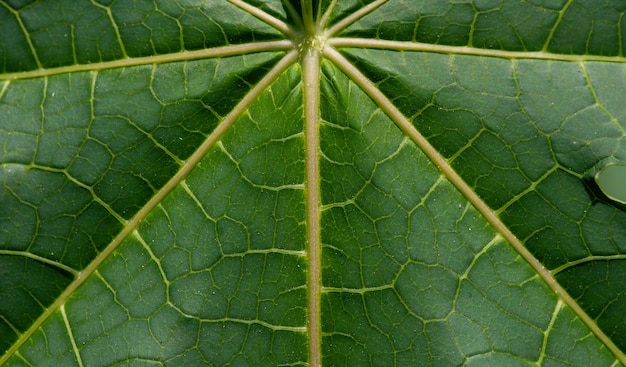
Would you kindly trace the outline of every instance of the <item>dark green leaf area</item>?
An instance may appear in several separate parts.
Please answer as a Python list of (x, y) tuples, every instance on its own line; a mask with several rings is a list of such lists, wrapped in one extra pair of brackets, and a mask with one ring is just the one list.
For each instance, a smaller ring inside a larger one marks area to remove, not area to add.
[[(22, 333), (62, 291), (69, 284), (74, 272), (84, 268), (121, 228), (119, 221), (90, 195), (88, 191), (72, 182), (68, 182), (65, 174), (34, 168), (29, 169), (17, 164), (0, 165), (0, 233), (0, 249), (4, 252), (0, 256), (0, 283), (7, 285), (0, 288), (7, 292), (1, 297), (6, 308), (0, 311), (7, 323), (12, 324), (11, 330), (0, 333), (0, 347), (5, 348), (15, 340), (17, 330)], [(14, 265), (14, 255), (23, 256), (24, 250), (42, 259), (29, 259), (16, 269)], [(23, 273), (23, 277), (14, 277), (17, 270)], [(19, 281), (19, 286), (13, 282)], [(41, 296), (43, 289), (45, 296)]]
[(89, 122), (90, 115), (89, 94), (91, 78), (86, 72), (76, 74), (50, 77), (48, 81), (41, 79), (20, 80), (9, 83), (0, 101), (0, 105), (4, 111), (0, 137), (1, 145), (5, 148), (1, 154), (5, 163), (34, 163), (58, 168), (65, 167), (70, 163), (85, 135), (85, 127)]
[[(543, 360), (543, 366), (578, 366), (583, 367), (597, 365), (622, 365), (615, 362), (614, 357), (604, 346), (599, 344), (596, 339), (590, 337), (589, 329), (575, 316), (573, 311), (567, 307), (561, 307), (547, 338), (546, 355)], [(563, 345), (573, 345), (577, 345), (576, 349), (563, 348)]]
[[(533, 123), (529, 123), (526, 111), (520, 109), (514, 68), (510, 61), (459, 56), (452, 58), (446, 55), (428, 54), (366, 52), (346, 49), (346, 52), (368, 76), (378, 83), (381, 90), (390, 96), (401, 110), (430, 141), (441, 152), (450, 160), (452, 165), (486, 202), (494, 208), (500, 208), (521, 193), (529, 189), (534, 181), (540, 178), (555, 165), (547, 134), (539, 131)], [(391, 66), (379, 68), (375, 60), (389, 60)]]
[[(567, 288), (569, 292), (598, 324), (607, 335), (622, 349), (626, 349), (626, 341), (619, 337), (626, 332), (626, 316), (623, 311), (626, 306), (626, 295), (624, 291), (624, 279), (626, 279), (626, 264), (621, 256), (614, 259), (584, 261), (566, 268), (556, 274), (556, 278)], [(585, 279), (584, 283), (580, 285), (579, 279)]]
[[(613, 116), (622, 116), (626, 111), (623, 103), (618, 103), (610, 89), (614, 85), (614, 76), (624, 76), (624, 69), (622, 65), (551, 63), (547, 69), (530, 60), (510, 62), (506, 60), (467, 58), (459, 55), (450, 61), (446, 55), (381, 54), (376, 51), (364, 52), (346, 51), (373, 80), (380, 81), (379, 88), (391, 96), (398, 95), (391, 90), (399, 85), (404, 93), (397, 104), (433, 144), (451, 160), (451, 164), (488, 204), (499, 212), (503, 220), (547, 268), (554, 268), (589, 255), (615, 253), (615, 241), (609, 236), (593, 236), (594, 231), (606, 232), (600, 223), (621, 223), (623, 213), (595, 208), (596, 198), (587, 190), (582, 178), (600, 162), (622, 160), (626, 155), (622, 123)], [(387, 57), (396, 67), (377, 68), (374, 60)], [(428, 64), (448, 66), (434, 76)], [(411, 107), (411, 97), (419, 102)]]
[[(349, 292), (337, 289), (323, 293), (324, 324), (327, 328), (323, 343), (325, 362), (334, 365), (429, 365), (438, 366), (461, 365), (482, 366), (486, 364), (532, 366), (543, 360), (554, 366), (571, 365), (584, 366), (591, 361), (600, 365), (611, 364), (614, 358), (598, 341), (588, 337), (589, 333), (583, 323), (566, 307), (554, 302), (548, 289), (505, 243), (497, 242), (476, 257), (459, 282), (452, 290), (456, 292), (454, 309), (439, 318), (429, 319), (406, 308), (419, 306), (425, 297), (414, 303), (401, 288), (360, 290)], [(429, 281), (438, 292), (445, 287), (441, 279), (432, 274)], [(411, 292), (418, 290), (423, 282), (415, 278)], [(527, 299), (537, 301), (530, 306), (518, 300)], [(572, 356), (582, 357), (572, 362)], [(449, 301), (442, 301), (441, 305), (447, 305)], [(509, 330), (520, 330), (516, 334)]]
[(554, 269), (557, 274), (556, 279), (574, 296), (589, 315), (597, 319), (599, 325), (607, 335), (611, 336), (620, 348), (626, 347), (618, 336), (623, 331), (618, 325), (623, 325), (623, 286), (619, 285), (626, 267), (626, 263), (620, 259), (626, 251), (626, 239), (621, 229), (626, 222), (626, 215), (623, 211), (599, 201), (585, 198), (589, 198), (589, 193), (579, 185), (579, 180), (561, 171), (556, 171), (538, 185), (536, 191), (522, 197), (502, 214), (502, 218), (541, 262), (549, 269)]
[(391, 289), (369, 292), (365, 295), (357, 293), (339, 292), (324, 293), (322, 301), (322, 307), (324, 318), (323, 325), (327, 327), (323, 338), (322, 351), (324, 365), (347, 366), (384, 366), (405, 364), (410, 365), (425, 359), (424, 356), (415, 356), (415, 350), (424, 350), (428, 347), (424, 334), (424, 324), (420, 319), (408, 314), (397, 295)]
[(253, 104), (239, 121), (234, 125), (228, 139), (223, 140), (222, 150), (233, 161), (243, 177), (253, 185), (281, 192), (280, 187), (287, 185), (302, 185), (304, 181), (304, 154), (302, 148), (304, 144), (302, 106), (302, 88), (299, 68), (295, 66), (286, 71), (277, 82), (270, 87), (267, 92), (258, 97), (258, 102)]
[(537, 186), (536, 190), (525, 195), (508, 208), (502, 215), (502, 219), (509, 224), (514, 232), (546, 267), (551, 269), (586, 256), (594, 251), (593, 243), (600, 241), (599, 246), (607, 238), (597, 238), (581, 236), (581, 228), (584, 224), (584, 220), (594, 219), (591, 213), (587, 213), (591, 205), (591, 201), (587, 192), (577, 179), (562, 171), (556, 171), (547, 177)]
[[(63, 88), (48, 88), (52, 113), (56, 107), (54, 100), (64, 101), (63, 95), (86, 94), (81, 115), (75, 114), (75, 119), (56, 122), (56, 114), (43, 114), (45, 127), (49, 132), (40, 138), (37, 157), (41, 165), (66, 167), (69, 176), (91, 190), (98, 199), (104, 201), (121, 217), (130, 218), (178, 168), (179, 164), (167, 149), (154, 140), (150, 133), (154, 126), (148, 126), (137, 122), (150, 115), (150, 121), (158, 121), (159, 105), (152, 97), (148, 88), (150, 68), (131, 68), (108, 71), (97, 74), (90, 74), (90, 85), (75, 89), (71, 79), (66, 82)], [(120, 181), (126, 183), (122, 188), (113, 184)], [(70, 140), (65, 138), (69, 134), (76, 135)], [(90, 98), (97, 98), (99, 102), (94, 104)], [(51, 78), (65, 79), (70, 77), (60, 76)], [(66, 109), (75, 107), (68, 103)], [(58, 144), (64, 138), (65, 144)]]
[[(123, 252), (115, 252), (102, 266), (96, 276), (92, 277), (73, 295), (71, 300), (39, 329), (32, 343), (24, 346), (22, 358), (30, 363), (36, 364), (40, 360), (45, 360), (48, 348), (57, 343), (65, 343), (63, 336), (72, 341), (78, 347), (83, 365), (105, 366), (112, 365), (128, 359), (154, 359), (160, 351), (159, 332), (150, 332), (153, 326), (147, 317), (156, 317), (162, 312), (167, 312), (166, 297), (166, 285), (161, 281), (162, 277), (158, 267), (143, 244), (132, 237), (124, 243)], [(45, 335), (56, 332), (61, 336), (61, 341), (46, 339)], [(102, 354), (106, 345), (115, 347)], [(179, 325), (178, 332), (187, 324)], [(173, 356), (164, 356), (167, 360)]]
[(626, 4), (620, 1), (610, 1), (601, 3), (591, 0), (578, 0), (567, 4), (566, 10), (557, 24), (554, 34), (548, 46), (548, 51), (555, 53), (574, 54), (588, 54), (614, 56), (623, 56), (621, 51), (626, 44), (624, 40), (624, 24), (623, 14), (626, 9)]
[(168, 1), (144, 2), (96, 2), (85, 0), (61, 0), (50, 2), (36, 2), (30, 6), (4, 4), (0, 9), (0, 31), (13, 43), (0, 48), (0, 70), (7, 72), (27, 71), (43, 67), (54, 67), (117, 60), (126, 57), (149, 56), (246, 42), (280, 38), (280, 33), (237, 7), (225, 1), (185, 3)]
[[(261, 55), (246, 58), (245, 62), (226, 64), (219, 60), (191, 62), (183, 64), (141, 68), (116, 69), (95, 74), (82, 73), (53, 76), (45, 83), (28, 80), (11, 83), (0, 101), (7, 112), (2, 124), (3, 159), (7, 162), (2, 168), (2, 209), (5, 213), (0, 220), (5, 235), (0, 242), (3, 248), (29, 250), (35, 254), (79, 270), (86, 266), (120, 229), (119, 219), (131, 217), (175, 172), (181, 163), (213, 129), (221, 114), (232, 107), (275, 59), (275, 55)], [(235, 77), (238, 82), (227, 98), (219, 89), (225, 84), (232, 85)], [(170, 118), (172, 109), (190, 114), (183, 121)], [(163, 79), (181, 88), (163, 87)], [(13, 149), (15, 143), (22, 145), (20, 149)], [(171, 100), (173, 93), (179, 100)]]
[(280, 33), (255, 17), (239, 8), (225, 1), (195, 2), (180, 3), (164, 0), (153, 2), (116, 2), (111, 5), (112, 13), (115, 21), (120, 27), (120, 34), (129, 56), (139, 56), (159, 54), (210, 47), (223, 46), (233, 43), (239, 43), (280, 38)]
[[(133, 237), (126, 239), (89, 280), (66, 302), (67, 328), (71, 330), (84, 365), (108, 366), (130, 360), (163, 361), (172, 365), (239, 365), (293, 365), (305, 363), (307, 358), (306, 315), (306, 270), (304, 222), (304, 151), (301, 92), (298, 68), (292, 68), (273, 84), (198, 165), (181, 184), (176, 187), (142, 223)], [(51, 341), (36, 337), (34, 344), (25, 345), (21, 357), (34, 363), (44, 357)], [(288, 146), (281, 163), (291, 169), (273, 173), (269, 179), (264, 178), (262, 172), (269, 172), (268, 153)], [(42, 327), (44, 335), (59, 323), (53, 318)], [(251, 137), (246, 148), (241, 147), (240, 137)], [(100, 352), (112, 345), (114, 349), (104, 355)], [(258, 167), (266, 165), (268, 169), (259, 172)], [(258, 166), (247, 169), (248, 162)]]
[[(322, 215), (323, 271), (322, 315), (324, 364), (333, 365), (423, 365), (446, 366), (497, 361), (503, 365), (535, 365), (542, 357), (542, 345), (559, 310), (550, 290), (521, 257), (507, 244), (501, 241), (488, 224), (447, 181), (441, 179), (436, 169), (412, 143), (403, 138), (397, 127), (380, 115), (373, 103), (340, 73), (327, 65), (322, 79), (321, 172), (324, 209)], [(350, 174), (332, 174), (342, 166), (356, 166)], [(352, 156), (364, 157), (358, 162), (346, 161)], [(393, 188), (384, 195), (377, 187)], [(407, 182), (421, 182), (420, 186), (402, 185)], [(577, 348), (575, 341), (565, 348)], [(570, 315), (570, 322), (581, 323)]]
[(17, 19), (10, 10), (3, 6), (0, 6), (0, 34), (8, 34), (13, 36), (3, 39), (3, 47), (0, 47), (0, 72), (14, 72), (37, 69), (38, 67), (37, 61), (27, 45), (27, 35), (22, 32), (20, 25)]
[(90, 1), (56, 1), (52, 2), (36, 2), (27, 6), (16, 4), (12, 5), (5, 3), (0, 9), (0, 26), (7, 39), (16, 40), (14, 47), (2, 47), (0, 54), (1, 63), (0, 70), (11, 72), (31, 70), (43, 67), (52, 67), (82, 63), (90, 63), (118, 59), (124, 56), (124, 52), (119, 43), (117, 35), (105, 8), (96, 6)]
[[(282, 54), (263, 53), (238, 57), (234, 57), (186, 62), (182, 64), (175, 63), (158, 65), (153, 69), (150, 92), (159, 103), (160, 112), (157, 125), (152, 129), (155, 140), (164, 146), (181, 160), (188, 158), (214, 129), (217, 124), (249, 90), (251, 86), (257, 83)], [(223, 93), (223, 89), (228, 89), (228, 93)]]
[(32, 148), (35, 144), (36, 136), (39, 126), (35, 124), (18, 123), (8, 123), (12, 116), (24, 113), (26, 122), (31, 119), (40, 120), (40, 116), (37, 109), (41, 102), (41, 97), (37, 98), (24, 98), (24, 94), (29, 94), (30, 87), (37, 88), (41, 88), (41, 81), (31, 79), (22, 83), (12, 83), (12, 86), (21, 86), (21, 88), (8, 88), (9, 81), (0, 82), (0, 86), (5, 92), (0, 100), (0, 104), (5, 110), (3, 117), (3, 124), (0, 124), (0, 158), (4, 162), (19, 163), (26, 164), (32, 162), (35, 152)]
[[(626, 215), (623, 211), (592, 198), (589, 192), (579, 184), (579, 180), (561, 171), (555, 171), (537, 186), (537, 190), (522, 197), (502, 214), (503, 220), (510, 224), (512, 230), (524, 241), (526, 245), (542, 262), (548, 268), (553, 269), (590, 256), (602, 256), (617, 255), (626, 252), (625, 237), (619, 229), (626, 221)], [(580, 280), (585, 283), (584, 277)]]
[[(344, 295), (340, 301), (335, 299), (339, 296), (332, 293), (328, 295), (331, 310), (327, 313), (337, 325), (346, 325), (335, 334), (328, 337), (329, 348), (347, 345), (343, 353), (329, 350), (330, 359), (334, 363), (347, 355), (365, 365), (375, 364), (376, 356), (365, 354), (364, 350), (377, 351), (388, 345), (396, 351), (396, 364), (445, 366), (462, 364), (481, 366), (493, 362), (497, 365), (515, 365), (528, 366), (535, 365), (537, 360), (547, 360), (560, 365), (572, 365), (585, 366), (590, 359), (602, 365), (611, 363), (613, 356), (596, 341), (587, 337), (588, 332), (580, 320), (576, 319), (568, 308), (557, 305), (549, 298), (550, 292), (541, 281), (535, 279), (532, 272), (510, 249), (506, 244), (500, 243), (490, 248), (483, 256), (476, 258), (459, 287), (454, 310), (441, 319), (425, 320), (419, 317), (415, 320), (402, 309), (406, 304), (406, 297), (394, 307), (395, 302), (388, 302), (398, 297), (388, 291), (369, 291), (362, 294)], [(369, 344), (372, 333), (390, 330), (386, 341), (383, 336)], [(539, 302), (531, 306), (520, 303), (518, 299), (533, 299)], [(548, 335), (545, 355), (541, 353), (544, 335)], [(370, 329), (345, 336), (349, 330), (367, 329), (364, 325), (369, 325)], [(362, 309), (363, 311), (346, 315), (341, 310)], [(392, 357), (390, 353), (381, 365), (388, 365)], [(572, 355), (581, 356), (580, 360), (570, 362)], [(434, 278), (438, 288), (442, 285), (440, 278)], [(522, 330), (512, 335), (507, 330)], [(352, 363), (336, 363), (336, 365), (355, 365)], [(520, 279), (525, 286), (519, 289)], [(428, 349), (423, 345), (426, 339)], [(364, 345), (361, 350), (356, 345)]]
[[(331, 166), (322, 178), (322, 198), (324, 203), (340, 202), (346, 198), (355, 196), (361, 189), (362, 183), (371, 181), (373, 188), (381, 188), (390, 183), (394, 195), (399, 195), (395, 203), (407, 209), (414, 207), (419, 199), (405, 194), (415, 191), (425, 195), (439, 175), (432, 171), (417, 174), (413, 169), (410, 177), (402, 177), (402, 173), (412, 165), (429, 164), (427, 159), (420, 157), (417, 163), (411, 163), (414, 157), (405, 153), (414, 149), (412, 145), (381, 111), (372, 104), (370, 99), (353, 84), (348, 82), (344, 75), (329, 64), (324, 64), (324, 76), (321, 82), (322, 92), (322, 123), (320, 127), (322, 158), (321, 162), (322, 168)], [(381, 182), (372, 181), (376, 170), (382, 170), (381, 178)], [(341, 186), (336, 184), (343, 181)]]
[(557, 162), (561, 167), (582, 176), (592, 169), (600, 162), (626, 159), (626, 141), (624, 131), (626, 124), (620, 117), (626, 114), (626, 105), (615, 95), (616, 81), (626, 76), (626, 69), (623, 64), (611, 63), (606, 64), (591, 62), (580, 64), (555, 62), (549, 64), (549, 69), (530, 61), (516, 63), (516, 75), (520, 85), (520, 100), (523, 111), (528, 117), (531, 124), (535, 125), (539, 134), (547, 134)]
[[(3, 366), (25, 367), (34, 365), (41, 366), (57, 366), (78, 367), (80, 366), (75, 356), (71, 339), (68, 334), (66, 325), (60, 312), (55, 312), (46, 322), (46, 330), (38, 329), (34, 333), (26, 343), (21, 357), (14, 356), (6, 362)], [(33, 348), (33, 345), (44, 345), (47, 343), (49, 350), (43, 350)], [(53, 339), (48, 335), (54, 335)]]
[[(482, 160), (506, 159), (509, 163), (497, 162), (471, 165), (478, 167), (482, 165), (516, 167), (525, 180), (534, 182), (558, 165), (582, 175), (602, 160), (609, 158), (626, 159), (626, 151), (623, 147), (623, 123), (615, 117), (626, 113), (625, 108), (611, 90), (617, 88), (615, 80), (625, 75), (623, 65), (592, 63), (583, 64), (552, 62), (547, 68), (532, 60), (514, 62), (493, 58), (478, 59), (473, 57), (420, 54), (346, 50), (346, 52), (368, 76), (379, 83), (380, 89), (389, 96), (407, 117), (412, 118), (418, 129), (449, 157), (462, 156), (471, 141), (483, 134), (497, 135), (502, 141), (491, 156), (485, 156)], [(451, 115), (463, 112), (464, 121), (452, 120), (457, 123), (456, 130), (447, 125)], [(389, 60), (394, 66), (378, 67), (376, 62), (381, 59)], [(510, 200), (510, 195), (502, 195), (498, 202)], [(467, 135), (467, 143), (463, 145), (459, 135)], [(507, 153), (509, 158), (495, 157)], [(454, 154), (450, 146), (459, 148)]]
[(529, 2), (495, 1), (472, 2), (472, 4), (431, 0), (418, 2), (414, 1), (393, 0), (385, 3), (375, 12), (363, 18), (342, 32), (342, 36), (373, 38), (400, 41), (408, 41), (460, 46), (517, 51), (527, 50), (534, 51), (541, 50), (546, 42), (562, 8), (567, 1), (561, 0), (540, 6)]
[[(229, 110), (235, 102), (262, 74), (273, 55), (247, 57), (246, 62), (222, 64), (219, 60), (179, 64), (178, 68), (167, 65), (150, 68), (119, 69), (100, 73), (92, 78), (87, 74), (51, 77), (44, 99), (50, 107), (40, 110), (34, 107), (33, 123), (46, 117), (45, 132), (36, 136), (36, 127), (10, 119), (2, 127), (30, 140), (37, 155), (25, 150), (4, 150), (8, 161), (28, 162), (37, 159), (40, 166), (33, 168), (19, 164), (4, 164), (3, 171), (2, 211), (8, 211), (0, 220), (9, 235), (3, 238), (3, 247), (13, 250), (25, 249), (51, 260), (81, 270), (120, 229), (119, 223), (101, 200), (105, 199), (124, 216), (132, 216), (133, 203), (141, 205), (173, 174), (180, 160), (171, 150), (185, 154), (178, 145), (179, 137), (199, 137), (198, 142), (211, 132), (219, 117), (218, 111)], [(216, 223), (225, 247), (246, 244), (251, 239), (255, 240), (253, 247), (266, 249), (276, 242), (272, 237), (274, 233), (289, 233), (277, 247), (302, 251), (303, 205), (295, 208), (299, 214), (295, 217), (288, 212), (295, 201), (302, 200), (302, 187), (296, 190), (267, 190), (269, 198), (251, 202), (243, 202), (232, 216), (220, 218)], [(291, 116), (286, 130), (276, 133), (244, 132), (244, 136), (259, 136), (267, 140), (252, 148), (261, 152), (242, 157), (240, 166), (253, 173), (262, 164), (266, 166), (262, 175), (280, 169), (268, 179), (249, 176), (261, 185), (274, 184), (278, 186), (303, 182), (301, 101), (298, 97), (297, 79), (292, 73), (287, 95), (279, 94), (263, 98), (263, 103), (273, 100), (291, 100), (290, 108), (284, 108), (284, 103), (272, 107), (280, 113), (280, 119)], [(168, 106), (179, 106), (174, 100), (168, 100), (172, 93), (182, 93), (178, 98), (195, 105), (196, 118), (176, 123), (179, 134), (169, 141), (159, 117)], [(42, 104), (42, 100), (25, 98), (26, 91), (17, 81), (7, 89), (2, 102), (14, 109), (28, 108), (30, 102)], [(237, 220), (244, 217), (260, 226), (271, 225), (271, 230), (256, 230), (239, 237), (233, 236), (246, 226)], [(88, 94), (92, 83), (98, 100), (92, 113), (96, 116), (90, 123)], [(267, 158), (281, 151), (293, 161), (280, 165), (272, 164)], [(76, 135), (75, 144), (58, 144), (68, 133), (79, 132), (81, 126), (88, 134)], [(300, 308), (285, 310), (285, 320), (302, 319), (304, 311)], [(226, 83), (233, 86), (233, 77), (240, 83), (227, 94), (217, 91)], [(58, 111), (78, 111), (73, 119), (60, 119)], [(181, 89), (163, 89), (161, 78), (166, 78)], [(115, 182), (125, 182), (124, 188), (114, 191), (108, 185)], [(31, 94), (41, 90), (42, 84), (28, 86)], [(42, 310), (38, 309), (30, 316), (20, 318), (33, 321)], [(281, 173), (293, 176), (279, 183), (275, 183)], [(15, 333), (9, 334), (3, 344), (8, 345), (15, 339)], [(291, 267), (304, 269), (304, 264), (291, 262)], [(256, 205), (258, 212), (251, 216), (247, 212)], [(306, 298), (302, 288), (294, 297)], [(3, 135), (6, 139), (5, 145), (11, 144), (11, 136)], [(280, 307), (288, 305), (277, 295)], [(246, 197), (250, 193), (240, 189), (241, 197)], [(59, 292), (66, 283), (50, 290)], [(255, 114), (266, 113), (262, 106)], [(275, 222), (267, 224), (273, 214)], [(78, 158), (70, 159), (78, 150)]]
[[(3, 234), (0, 244), (1, 248), (11, 251), (27, 251), (73, 269), (78, 271), (88, 264), (98, 251), (108, 243), (108, 238), (118, 231), (121, 227), (114, 217), (99, 203), (95, 202), (87, 190), (67, 181), (65, 175), (40, 169), (28, 169), (21, 165), (8, 164), (0, 167), (0, 179), (3, 188), (0, 197), (0, 224)], [(98, 231), (99, 236), (94, 236), (93, 231)]]
[[(0, 258), (0, 300), (0, 312), (3, 316), (0, 322), (0, 351), (5, 352), (43, 311), (63, 290), (69, 284), (73, 278), (72, 274), (63, 271), (50, 265), (35, 259), (18, 256), (14, 256), (3, 254)], [(15, 277), (15, 273), (24, 273), (29, 276)]]
[[(213, 365), (252, 366), (294, 366), (306, 365), (307, 357), (307, 340), (304, 333), (295, 333), (278, 330), (272, 330), (257, 324), (247, 326), (236, 323), (210, 323), (202, 323), (201, 336), (201, 354), (205, 364)], [(186, 361), (184, 355), (177, 360)]]

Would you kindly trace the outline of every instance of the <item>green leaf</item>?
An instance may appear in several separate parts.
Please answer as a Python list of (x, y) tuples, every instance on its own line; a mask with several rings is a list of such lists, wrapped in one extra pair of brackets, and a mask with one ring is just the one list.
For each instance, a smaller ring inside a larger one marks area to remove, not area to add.
[(0, 364), (10, 366), (212, 365), (349, 366), (425, 365), (442, 366), (612, 366), (626, 365), (626, 207), (603, 177), (626, 161), (626, 79), (621, 2), (573, 1), (306, 0), (86, 1), (32, 1), (0, 0)]

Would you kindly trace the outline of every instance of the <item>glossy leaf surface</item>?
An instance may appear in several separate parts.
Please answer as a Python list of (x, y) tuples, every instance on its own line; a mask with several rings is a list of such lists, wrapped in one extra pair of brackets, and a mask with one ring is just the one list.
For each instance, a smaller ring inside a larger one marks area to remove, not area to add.
[(0, 344), (6, 366), (215, 365), (255, 365), (614, 366), (625, 364), (626, 215), (623, 203), (604, 194), (594, 179), (605, 167), (626, 161), (626, 81), (621, 2), (571, 1), (280, 1), (276, 0), (160, 1), (6, 1), (0, 1)]

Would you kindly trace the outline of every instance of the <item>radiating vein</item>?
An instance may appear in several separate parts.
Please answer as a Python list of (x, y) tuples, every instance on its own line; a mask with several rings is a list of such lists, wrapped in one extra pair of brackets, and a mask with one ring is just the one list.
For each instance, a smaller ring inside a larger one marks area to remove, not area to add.
[(276, 40), (278, 41), (259, 42), (237, 45), (232, 45), (207, 49), (152, 56), (139, 57), (84, 64), (34, 70), (32, 71), (8, 73), (0, 74), (0, 80), (6, 80), (25, 79), (76, 72), (100, 70), (150, 64), (155, 64), (211, 58), (226, 57), (261, 52), (284, 51), (289, 50), (293, 48), (293, 43), (288, 40)]
[(72, 345), (76, 359), (77, 362), (80, 367), (83, 367), (83, 364), (79, 349), (78, 348), (74, 337), (72, 331), (65, 309), (66, 308), (62, 305), (60, 308), (64, 323), (68, 333), (68, 336)]
[(511, 51), (492, 49), (487, 49), (464, 46), (454, 46), (414, 42), (383, 40), (356, 38), (348, 38), (336, 37), (328, 39), (328, 44), (334, 48), (351, 47), (392, 50), (401, 51), (418, 51), (448, 54), (467, 55), (491, 57), (509, 59), (532, 59), (580, 62), (597, 61), (619, 63), (626, 63), (626, 57), (616, 56), (588, 55), (562, 54), (556, 54), (543, 51), (528, 52), (524, 51)]
[(543, 340), (541, 350), (541, 352), (539, 356), (539, 360), (537, 361), (537, 365), (543, 365), (544, 359), (547, 354), (546, 352), (548, 347), (548, 343), (550, 335), (554, 328), (557, 319), (563, 307), (563, 302), (559, 298), (557, 301), (549, 323), (543, 335)]
[(256, 7), (240, 0), (227, 0), (232, 4), (242, 9), (268, 24), (281, 32), (285, 35), (292, 38), (296, 37), (296, 31), (286, 23), (276, 18)]
[(33, 260), (52, 266), (63, 270), (76, 276), (79, 272), (75, 269), (62, 263), (59, 261), (55, 261), (42, 256), (40, 256), (31, 252), (26, 251), (12, 250), (0, 250), (0, 255), (19, 256), (33, 259)]
[[(325, 29), (327, 26), (330, 17), (336, 5), (338, 0), (332, 0), (328, 7), (326, 11), (321, 17), (319, 20), (319, 24), (318, 25), (319, 29)], [(321, 3), (320, 1), (320, 5), (321, 7)]]
[(327, 30), (326, 35), (330, 37), (336, 34), (350, 25), (363, 17), (376, 9), (380, 6), (387, 2), (389, 0), (377, 0), (363, 7), (357, 11), (351, 14), (340, 21)]

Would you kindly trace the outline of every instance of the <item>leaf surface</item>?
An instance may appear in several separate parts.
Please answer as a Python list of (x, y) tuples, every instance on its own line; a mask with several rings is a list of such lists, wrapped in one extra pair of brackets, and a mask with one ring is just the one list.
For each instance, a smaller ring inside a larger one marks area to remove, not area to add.
[(593, 178), (606, 167), (626, 160), (624, 86), (620, 5), (587, 1), (476, 1), (468, 3), (433, 1), (221, 1), (151, 2), (68, 1), (0, 1), (0, 181), (0, 335), (1, 363), (9, 366), (210, 365), (398, 365), (617, 366), (626, 363), (624, 304), (626, 217), (623, 203), (606, 196)]

